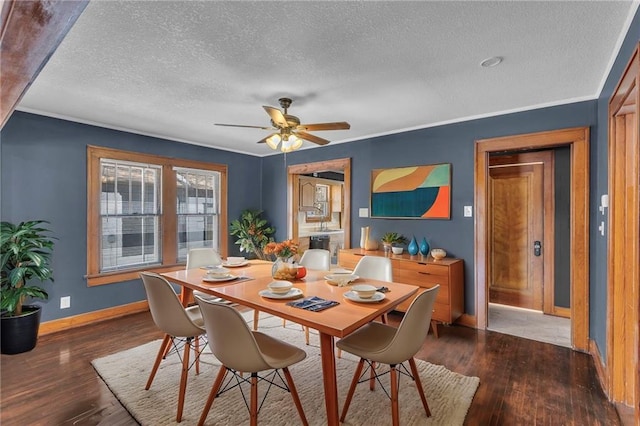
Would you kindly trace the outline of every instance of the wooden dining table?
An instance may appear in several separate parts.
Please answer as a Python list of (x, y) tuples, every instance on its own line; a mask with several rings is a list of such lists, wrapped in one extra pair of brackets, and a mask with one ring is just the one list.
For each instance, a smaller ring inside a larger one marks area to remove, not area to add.
[(340, 304), (322, 311), (316, 312), (286, 305), (289, 299), (274, 299), (260, 296), (259, 292), (267, 288), (268, 284), (273, 281), (270, 262), (252, 260), (245, 266), (231, 269), (231, 274), (238, 277), (228, 281), (216, 282), (204, 282), (206, 271), (201, 268), (175, 271), (160, 274), (171, 282), (182, 286), (181, 299), (185, 307), (192, 299), (192, 291), (196, 290), (263, 312), (315, 329), (319, 334), (325, 403), (328, 425), (339, 425), (337, 381), (334, 339), (344, 337), (371, 321), (392, 310), (402, 302), (417, 292), (418, 286), (367, 279), (359, 279), (353, 284), (366, 283), (389, 289), (382, 301), (371, 303), (354, 302), (345, 298), (344, 293), (350, 290), (350, 286), (341, 287), (327, 283), (324, 277), (331, 271), (307, 271), (307, 275), (302, 279), (293, 281), (294, 287), (302, 290), (303, 297), (317, 296), (324, 299), (336, 301)]

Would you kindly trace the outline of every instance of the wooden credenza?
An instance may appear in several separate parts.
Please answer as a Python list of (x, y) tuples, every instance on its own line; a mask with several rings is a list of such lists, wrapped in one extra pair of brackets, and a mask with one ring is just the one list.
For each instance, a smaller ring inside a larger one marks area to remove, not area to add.
[[(464, 280), (463, 259), (445, 258), (438, 261), (429, 256), (425, 257), (418, 255), (412, 257), (408, 254), (394, 255), (387, 255), (382, 251), (367, 251), (359, 249), (344, 249), (339, 252), (338, 262), (341, 267), (352, 270), (363, 256), (375, 256), (390, 257), (392, 264), (394, 282), (416, 285), (424, 289), (440, 284), (440, 289), (436, 300), (433, 319), (446, 324), (452, 323), (464, 313)], [(396, 310), (406, 312), (415, 296), (397, 306)]]

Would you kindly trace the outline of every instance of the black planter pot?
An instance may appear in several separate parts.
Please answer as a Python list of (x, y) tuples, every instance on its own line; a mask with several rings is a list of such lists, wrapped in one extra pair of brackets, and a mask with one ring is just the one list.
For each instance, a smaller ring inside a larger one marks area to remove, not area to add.
[(24, 305), (22, 315), (13, 317), (4, 316), (4, 313), (0, 320), (0, 341), (1, 339), (0, 352), (3, 354), (17, 354), (29, 351), (36, 347), (41, 314), (41, 307), (36, 305)]

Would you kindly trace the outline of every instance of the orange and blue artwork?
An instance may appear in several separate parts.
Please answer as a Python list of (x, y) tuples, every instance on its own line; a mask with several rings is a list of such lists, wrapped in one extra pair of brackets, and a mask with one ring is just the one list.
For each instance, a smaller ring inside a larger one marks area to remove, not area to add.
[(371, 217), (399, 218), (450, 219), (451, 201), (451, 164), (440, 164), (384, 169), (376, 169), (372, 171), (371, 186)]

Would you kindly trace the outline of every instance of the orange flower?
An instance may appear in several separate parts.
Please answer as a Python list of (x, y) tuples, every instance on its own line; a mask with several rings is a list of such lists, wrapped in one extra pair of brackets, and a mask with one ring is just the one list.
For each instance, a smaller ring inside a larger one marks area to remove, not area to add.
[(291, 239), (280, 242), (271, 242), (266, 245), (264, 249), (264, 254), (272, 254), (280, 258), (290, 258), (298, 253), (298, 244)]

